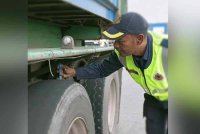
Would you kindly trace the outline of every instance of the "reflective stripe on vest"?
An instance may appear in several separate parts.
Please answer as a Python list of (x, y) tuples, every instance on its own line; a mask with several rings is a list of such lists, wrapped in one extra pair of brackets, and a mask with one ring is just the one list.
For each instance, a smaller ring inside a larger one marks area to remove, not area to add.
[(122, 57), (120, 56), (118, 51), (116, 49), (115, 51), (120, 61), (124, 66), (127, 70), (133, 79), (142, 86), (145, 91), (149, 94), (152, 95), (159, 100), (162, 101), (168, 100), (168, 83), (167, 79), (168, 61), (168, 53), (167, 55), (168, 49), (161, 46), (160, 44), (163, 38), (162, 37), (150, 32), (148, 32), (152, 35), (153, 41), (153, 51), (151, 64), (145, 69), (144, 70), (144, 76), (140, 68), (137, 67), (134, 63), (134, 58), (132, 55), (124, 57)]

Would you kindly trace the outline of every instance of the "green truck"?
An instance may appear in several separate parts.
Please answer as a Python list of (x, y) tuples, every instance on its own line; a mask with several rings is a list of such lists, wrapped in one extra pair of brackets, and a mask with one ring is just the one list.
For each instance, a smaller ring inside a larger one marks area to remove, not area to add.
[(29, 113), (28, 118), (29, 134), (116, 134), (117, 127), (119, 122), (119, 116), (121, 89), (121, 79), (122, 69), (105, 78), (78, 80), (71, 78), (66, 80), (62, 79), (62, 70), (60, 69), (63, 64), (73, 67), (79, 67), (98, 62), (107, 57), (113, 49), (113, 47), (109, 42), (106, 46), (97, 44), (92, 41), (101, 39), (101, 32), (108, 26), (121, 14), (126, 12), (127, 0), (42, 0), (28, 0), (28, 72), (28, 81), (29, 85), (28, 94), (28, 107)]

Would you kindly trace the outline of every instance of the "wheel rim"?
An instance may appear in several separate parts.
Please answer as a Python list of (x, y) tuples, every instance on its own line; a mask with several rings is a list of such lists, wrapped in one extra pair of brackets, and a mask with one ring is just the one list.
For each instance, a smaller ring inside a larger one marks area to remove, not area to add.
[(116, 85), (115, 80), (112, 80), (111, 85), (111, 89), (109, 91), (109, 96), (108, 111), (108, 120), (109, 132), (111, 133), (113, 129), (115, 120), (115, 114), (117, 102), (117, 96)]
[(86, 124), (84, 120), (85, 119), (83, 119), (79, 117), (78, 117), (74, 119), (70, 125), (67, 131), (67, 134), (88, 134)]

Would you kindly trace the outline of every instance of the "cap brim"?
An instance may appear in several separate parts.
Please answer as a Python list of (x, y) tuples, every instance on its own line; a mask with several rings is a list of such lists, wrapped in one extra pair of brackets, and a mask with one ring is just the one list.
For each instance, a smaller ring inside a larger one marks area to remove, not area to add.
[(102, 33), (104, 37), (107, 37), (105, 38), (116, 40), (120, 38), (124, 35), (126, 34), (122, 32), (121, 32), (116, 28), (113, 26), (107, 29), (107, 30)]

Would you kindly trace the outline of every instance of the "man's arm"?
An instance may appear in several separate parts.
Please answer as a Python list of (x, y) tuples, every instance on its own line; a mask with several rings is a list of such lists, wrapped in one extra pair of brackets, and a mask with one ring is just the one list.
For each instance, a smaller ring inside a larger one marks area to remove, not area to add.
[(76, 77), (77, 80), (83, 79), (87, 79), (100, 78), (105, 77), (119, 69), (124, 66), (120, 63), (120, 62), (115, 52), (114, 51), (109, 55), (110, 56), (104, 59), (104, 60), (100, 62), (87, 65), (86, 66), (74, 69), (75, 68), (71, 68), (65, 65), (63, 65), (63, 78)]
[(77, 68), (75, 69), (76, 75), (75, 75), (78, 80), (81, 79), (87, 79), (100, 78), (105, 77), (116, 71), (122, 67), (124, 66), (120, 63), (120, 62), (115, 52), (114, 51), (109, 55), (110, 56), (104, 59), (104, 60), (100, 62), (87, 65), (83, 67)]
[(168, 48), (168, 39), (164, 38), (161, 43), (162, 46), (166, 48)]
[(161, 42), (161, 45), (166, 48), (168, 48), (168, 36), (169, 35), (165, 34), (164, 33), (163, 38)]

